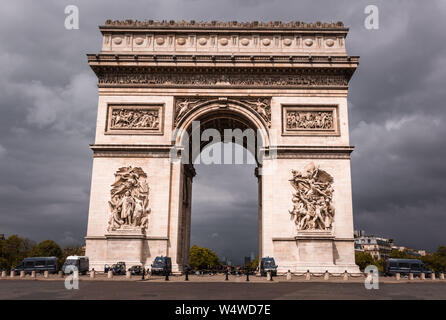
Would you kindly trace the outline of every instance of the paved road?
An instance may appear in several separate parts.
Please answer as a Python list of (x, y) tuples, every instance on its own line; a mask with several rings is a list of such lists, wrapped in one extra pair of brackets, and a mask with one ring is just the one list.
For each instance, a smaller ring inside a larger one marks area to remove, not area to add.
[(406, 283), (392, 284), (386, 283), (380, 284), (380, 290), (366, 290), (362, 283), (326, 283), (318, 282), (310, 283), (298, 282), (288, 283), (284, 282), (268, 283), (236, 283), (174, 282), (109, 281), (80, 281), (78, 290), (66, 290), (62, 281), (5, 280), (0, 282), (0, 299), (74, 299), (78, 300), (87, 299), (232, 299), (259, 299), (263, 300), (286, 299), (298, 300), (309, 299), (446, 299), (446, 283), (442, 282), (430, 283)]

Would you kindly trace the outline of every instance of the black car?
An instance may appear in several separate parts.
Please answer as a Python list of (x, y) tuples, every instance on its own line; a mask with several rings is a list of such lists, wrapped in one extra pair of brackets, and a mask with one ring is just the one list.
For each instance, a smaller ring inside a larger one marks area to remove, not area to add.
[(142, 275), (143, 269), (142, 267), (138, 265), (133, 265), (135, 266), (130, 267), (128, 271), (130, 271), (132, 275)]
[(125, 275), (126, 273), (126, 266), (125, 262), (117, 262), (117, 263), (110, 266), (109, 265), (105, 265), (104, 268), (104, 273), (108, 273), (108, 271), (112, 271), (114, 275)]
[(33, 257), (31, 258), (27, 258), (23, 259), (21, 263), (12, 270), (16, 273), (23, 271), (27, 274), (29, 274), (33, 271), (38, 273), (42, 273), (47, 270), (50, 273), (57, 273), (58, 270), (57, 259), (56, 257)]

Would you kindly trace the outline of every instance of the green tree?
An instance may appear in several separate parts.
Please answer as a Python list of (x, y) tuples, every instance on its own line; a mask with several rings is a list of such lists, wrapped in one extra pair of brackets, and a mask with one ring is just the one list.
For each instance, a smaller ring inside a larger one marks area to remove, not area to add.
[(442, 257), (446, 257), (446, 246), (439, 246), (437, 249), (436, 253), (434, 254), (438, 254), (437, 255)]
[(7, 269), (12, 268), (16, 266), (26, 257), (27, 257), (34, 244), (30, 239), (22, 238), (17, 235), (12, 235), (5, 240), (2, 240), (0, 246), (0, 268)]
[(420, 258), (427, 267), (432, 270), (436, 272), (446, 272), (446, 246), (439, 246), (436, 252), (432, 254), (429, 254), (425, 256)]
[(62, 256), (62, 250), (58, 244), (52, 240), (45, 240), (36, 245), (31, 251), (31, 256), (36, 257), (49, 257), (53, 256), (58, 257), (58, 258)]
[(384, 272), (386, 265), (386, 260), (383, 259), (379, 259), (375, 264), (378, 268), (378, 269), (380, 272)]
[(379, 269), (379, 265), (377, 261), (375, 261), (371, 254), (366, 252), (355, 252), (355, 262), (359, 267), (362, 271), (363, 270), (369, 265), (376, 265)]
[(190, 248), (190, 267), (195, 270), (202, 269), (214, 268), (221, 265), (221, 263), (216, 253), (209, 249), (204, 247), (200, 247), (195, 245)]
[(0, 270), (5, 270), (9, 268), (8, 261), (5, 256), (6, 240), (0, 239)]
[(63, 254), (62, 250), (58, 244), (52, 240), (45, 240), (34, 246), (30, 253), (30, 256), (35, 257), (57, 257), (58, 259), (58, 264), (60, 267), (63, 263)]
[(250, 270), (256, 270), (259, 266), (259, 256), (257, 256), (248, 266)]
[(406, 259), (416, 259), (417, 257), (408, 253), (408, 251), (406, 250), (401, 251), (396, 249), (392, 249), (389, 255), (389, 258)]

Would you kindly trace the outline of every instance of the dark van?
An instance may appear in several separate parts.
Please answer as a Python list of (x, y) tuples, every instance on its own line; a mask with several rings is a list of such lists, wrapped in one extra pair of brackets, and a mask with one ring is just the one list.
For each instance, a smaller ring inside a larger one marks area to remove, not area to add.
[(275, 263), (275, 261), (273, 257), (265, 257), (261, 259), (260, 266), (260, 270), (261, 276), (266, 276), (269, 270), (270, 272), (271, 270), (271, 275), (276, 276), (277, 274), (277, 267), (278, 267)]
[(23, 259), (21, 263), (12, 270), (16, 273), (18, 273), (24, 270), (26, 274), (30, 274), (32, 271), (36, 271), (36, 273), (42, 273), (47, 270), (50, 273), (57, 273), (58, 269), (57, 262), (57, 257), (33, 257), (31, 258), (27, 258)]
[(399, 273), (402, 275), (407, 275), (411, 273), (415, 276), (420, 276), (422, 272), (428, 275), (433, 272), (425, 266), (423, 262), (417, 259), (396, 259), (392, 258), (387, 260), (385, 274), (391, 276), (396, 275), (394, 274)]
[(75, 270), (76, 270), (81, 274), (86, 274), (89, 270), (89, 258), (85, 256), (67, 256), (66, 260), (61, 269), (62, 270), (64, 274), (69, 274)]
[(171, 257), (170, 259), (170, 257), (158, 256), (157, 256), (153, 262), (151, 266), (151, 274), (165, 274), (166, 271), (169, 275), (172, 271)]

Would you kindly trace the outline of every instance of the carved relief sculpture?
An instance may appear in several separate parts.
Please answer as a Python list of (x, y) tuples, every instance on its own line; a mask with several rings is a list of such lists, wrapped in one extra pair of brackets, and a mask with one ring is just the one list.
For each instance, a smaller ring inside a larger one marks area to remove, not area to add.
[(147, 174), (139, 167), (133, 168), (131, 166), (119, 168), (115, 175), (115, 181), (112, 185), (111, 194), (111, 200), (109, 201), (110, 213), (110, 217), (108, 227), (108, 232), (123, 229), (138, 229), (145, 230), (148, 225), (148, 216), (150, 212), (149, 203), (149, 187), (147, 181)]
[(187, 98), (180, 98), (176, 100), (175, 114), (176, 114), (175, 120), (175, 124), (177, 124), (185, 115), (185, 114), (199, 104), (204, 102), (207, 101), (203, 99), (195, 100), (191, 100)]
[[(239, 103), (248, 108), (252, 110), (260, 116), (266, 123), (269, 128), (271, 124), (271, 98), (260, 97), (262, 98), (241, 99), (231, 98), (227, 98), (224, 103)], [(218, 103), (222, 103), (215, 97), (210, 97), (206, 98), (195, 99), (185, 98), (177, 98), (175, 102), (175, 125), (177, 125), (181, 120), (189, 111), (206, 103), (214, 100)]]
[(286, 118), (286, 123), (287, 129), (323, 129), (328, 130), (333, 129), (333, 112), (331, 111), (317, 112), (319, 111), (287, 111)]
[(295, 191), (292, 198), (293, 208), (289, 211), (295, 223), (298, 230), (331, 230), (334, 217), (335, 210), (332, 203), (333, 199), (333, 186), (332, 188), (333, 178), (328, 173), (315, 166), (314, 163), (309, 163), (302, 171), (292, 170), (293, 177), (290, 181)]
[(111, 116), (111, 122), (110, 129), (150, 129), (155, 130), (159, 129), (160, 123), (159, 114), (158, 110), (127, 109), (126, 109), (113, 109)]
[(243, 87), (296, 87), (300, 88), (315, 87), (346, 87), (348, 84), (348, 78), (343, 74), (336, 73), (318, 74), (300, 74), (296, 73), (290, 74), (260, 74), (240, 73), (224, 74), (186, 73), (170, 71), (164, 73), (148, 72), (145, 73), (138, 71), (130, 73), (116, 72), (102, 73), (98, 74), (98, 83), (100, 87), (115, 86), (124, 86), (128, 85), (132, 86), (167, 87), (211, 86), (217, 86), (228, 87), (232, 86)]
[(243, 100), (243, 101), (259, 114), (265, 121), (268, 125), (269, 128), (271, 125), (271, 112), (270, 99), (264, 98), (259, 98), (257, 99)]
[(133, 105), (119, 104), (110, 104), (108, 107), (108, 113), (106, 129), (106, 134), (158, 134), (162, 133), (162, 111), (163, 105), (137, 104)]

